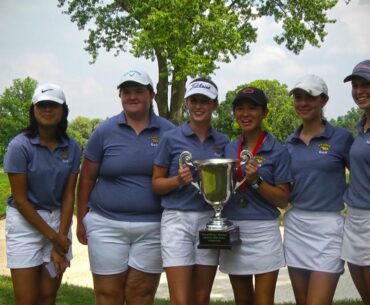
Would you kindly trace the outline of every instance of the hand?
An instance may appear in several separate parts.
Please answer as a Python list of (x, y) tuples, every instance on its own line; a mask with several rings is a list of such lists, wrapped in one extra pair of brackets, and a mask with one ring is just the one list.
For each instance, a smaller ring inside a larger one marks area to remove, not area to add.
[(246, 182), (251, 185), (252, 184), (254, 184), (257, 180), (259, 176), (259, 168), (256, 161), (253, 159), (251, 159), (247, 162), (245, 171), (246, 175)]
[(86, 230), (83, 223), (82, 222), (78, 222), (77, 225), (76, 234), (78, 239), (81, 244), (86, 245), (87, 245), (87, 239)]
[(57, 275), (57, 277), (61, 277), (69, 265), (69, 261), (67, 260), (65, 256), (62, 256), (58, 254), (58, 252), (53, 249), (51, 253), (51, 261), (54, 265)]
[(191, 171), (189, 167), (190, 166), (184, 165), (178, 169), (178, 174), (177, 178), (179, 185), (185, 185), (190, 184), (193, 180), (193, 176)]
[(55, 233), (51, 239), (51, 243), (52, 243), (55, 250), (59, 255), (64, 256), (68, 252), (69, 248), (71, 245), (71, 240), (66, 236), (59, 233)]

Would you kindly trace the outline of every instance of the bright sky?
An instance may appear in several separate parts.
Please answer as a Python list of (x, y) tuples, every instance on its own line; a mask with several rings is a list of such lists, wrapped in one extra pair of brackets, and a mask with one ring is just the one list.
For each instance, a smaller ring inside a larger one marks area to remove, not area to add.
[[(95, 65), (89, 64), (91, 57), (84, 49), (84, 41), (87, 37), (87, 32), (78, 31), (76, 24), (71, 22), (68, 15), (62, 14), (62, 9), (57, 7), (57, 0), (0, 0), (0, 94), (13, 83), (14, 79), (30, 76), (40, 83), (51, 82), (58, 84), (64, 89), (70, 109), (70, 119), (80, 116), (105, 118), (122, 111), (116, 87), (120, 77), (127, 69), (137, 67), (145, 70), (152, 76), (153, 82), (157, 82), (157, 66), (155, 62), (135, 58), (129, 53), (121, 54), (117, 57), (102, 50)], [(291, 88), (301, 76), (311, 72), (320, 76), (328, 83), (330, 99), (324, 114), (330, 119), (343, 115), (355, 105), (350, 94), (350, 84), (343, 84), (344, 77), (350, 74), (355, 64), (365, 59), (370, 59), (370, 0), (352, 0), (347, 6), (344, 0), (339, 0), (338, 4), (330, 13), (330, 17), (337, 19), (335, 24), (327, 26), (328, 35), (320, 48), (306, 47), (298, 56), (273, 42), (272, 37), (279, 29), (277, 25), (266, 19), (258, 21), (258, 42), (252, 46), (250, 53), (227, 64), (222, 64), (212, 77), (219, 88), (220, 101), (223, 100), (227, 91), (235, 89), (238, 85), (258, 79), (276, 79)]]

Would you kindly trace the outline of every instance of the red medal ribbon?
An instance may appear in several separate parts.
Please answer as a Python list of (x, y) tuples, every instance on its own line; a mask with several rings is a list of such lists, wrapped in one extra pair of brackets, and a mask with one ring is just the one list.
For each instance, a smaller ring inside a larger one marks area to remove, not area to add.
[[(238, 153), (237, 151), (238, 156), (238, 160), (237, 175), (238, 181), (241, 181), (244, 177), (241, 166), (241, 158), (240, 154), (241, 154), (243, 147), (243, 145), (244, 139), (242, 134), (239, 139), (238, 148)], [(266, 132), (264, 131), (263, 130), (261, 134), (259, 137), (255, 146), (252, 151), (252, 155), (255, 156), (260, 148), (266, 136)], [(239, 187), (241, 191), (244, 191), (246, 187), (246, 182), (245, 182)]]

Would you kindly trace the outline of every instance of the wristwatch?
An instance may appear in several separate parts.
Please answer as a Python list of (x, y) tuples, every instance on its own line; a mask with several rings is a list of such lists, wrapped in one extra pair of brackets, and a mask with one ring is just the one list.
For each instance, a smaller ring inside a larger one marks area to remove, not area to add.
[(263, 181), (263, 178), (260, 176), (259, 176), (255, 183), (251, 184), (251, 186), (254, 190), (258, 190), (260, 186)]

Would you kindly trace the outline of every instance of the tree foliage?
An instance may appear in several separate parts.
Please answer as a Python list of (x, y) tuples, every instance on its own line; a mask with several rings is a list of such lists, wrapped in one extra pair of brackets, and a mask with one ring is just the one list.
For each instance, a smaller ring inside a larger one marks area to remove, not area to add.
[[(256, 0), (230, 0), (226, 1), (216, 0), (145, 0), (58, 0), (59, 6), (65, 8), (64, 13), (69, 14), (79, 29), (89, 29), (89, 35), (86, 41), (86, 50), (91, 54), (93, 63), (97, 58), (99, 49), (103, 48), (107, 51), (115, 50), (115, 54), (129, 50), (137, 57), (143, 56), (148, 59), (157, 60), (158, 70), (157, 98), (159, 113), (175, 122), (181, 120), (182, 104), (187, 76), (210, 75), (217, 67), (217, 62), (227, 62), (239, 55), (247, 54), (252, 43), (257, 41), (257, 28), (252, 24), (255, 20), (266, 16), (274, 19), (282, 27), (282, 32), (274, 38), (278, 44), (282, 44), (295, 53), (299, 53), (307, 43), (318, 47), (326, 35), (325, 28), (326, 24), (335, 22), (327, 17), (328, 10), (335, 6), (338, 0), (288, 0), (284, 1)], [(170, 95), (170, 107), (167, 105)]]
[(80, 146), (80, 147), (82, 151), (85, 147), (87, 142), (91, 134), (98, 124), (99, 125), (102, 121), (102, 119), (95, 118), (91, 119), (84, 117), (80, 116), (69, 122), (68, 127), (68, 135), (76, 139)]
[(238, 91), (247, 86), (251, 86), (256, 87), (264, 91), (269, 100), (268, 108), (269, 110), (267, 117), (263, 123), (263, 128), (272, 133), (279, 141), (284, 142), (288, 135), (292, 133), (297, 128), (300, 123), (300, 121), (293, 107), (292, 100), (288, 95), (288, 90), (286, 84), (281, 84), (276, 80), (257, 80), (248, 84), (244, 84), (239, 86), (234, 90), (227, 92), (225, 101), (221, 103), (217, 111), (217, 115), (212, 125), (218, 130), (223, 132), (233, 139), (239, 136), (241, 132), (233, 117), (232, 108), (232, 103)]
[(4, 155), (9, 142), (15, 136), (28, 124), (29, 120), (28, 118), (29, 108), (32, 102), (32, 96), (37, 84), (36, 80), (29, 77), (22, 79), (15, 79), (12, 86), (5, 89), (3, 93), (0, 97), (0, 161), (2, 165)]
[(352, 107), (344, 116), (340, 116), (335, 119), (331, 119), (330, 122), (332, 125), (348, 129), (355, 137), (357, 133), (356, 128), (357, 123), (360, 121), (364, 114), (363, 110), (359, 108)]

